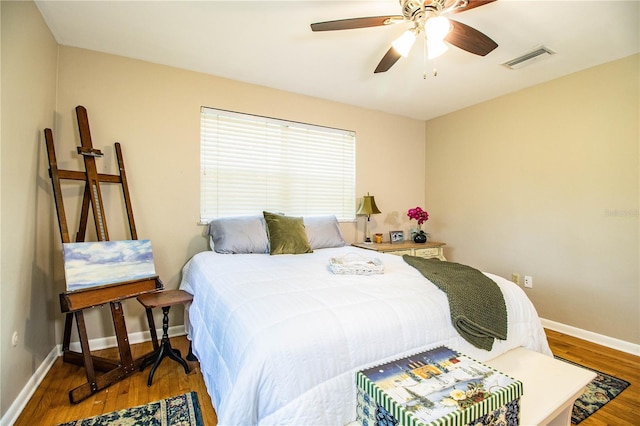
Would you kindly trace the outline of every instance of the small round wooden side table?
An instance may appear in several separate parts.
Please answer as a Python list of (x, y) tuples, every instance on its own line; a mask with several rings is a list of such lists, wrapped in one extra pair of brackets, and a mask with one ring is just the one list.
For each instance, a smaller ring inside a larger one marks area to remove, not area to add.
[[(148, 386), (151, 386), (155, 372), (162, 359), (167, 356), (184, 366), (185, 374), (189, 374), (189, 368), (186, 362), (181, 356), (180, 351), (171, 347), (170, 341), (168, 336), (169, 320), (168, 314), (171, 306), (192, 302), (193, 296), (182, 290), (165, 290), (159, 292), (143, 294), (137, 297), (137, 300), (145, 307), (151, 335), (154, 351), (142, 363), (139, 371), (143, 371), (146, 366), (153, 363), (148, 380)], [(160, 344), (158, 344), (156, 330), (152, 310), (154, 308), (162, 308), (163, 312), (163, 334)]]

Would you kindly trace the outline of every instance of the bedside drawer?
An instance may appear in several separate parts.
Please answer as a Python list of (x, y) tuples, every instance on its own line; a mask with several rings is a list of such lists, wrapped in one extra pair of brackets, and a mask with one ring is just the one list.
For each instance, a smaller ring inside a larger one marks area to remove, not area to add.
[(396, 251), (388, 251), (387, 253), (400, 256), (407, 255), (413, 255), (412, 250), (398, 250)]
[(441, 254), (441, 249), (439, 248), (426, 248), (424, 249), (415, 249), (415, 256), (427, 258), (435, 257), (439, 257)]
[(412, 241), (406, 241), (402, 243), (354, 243), (353, 246), (372, 251), (391, 254), (401, 256), (405, 255), (416, 256), (426, 258), (437, 258), (443, 261), (445, 261), (443, 246), (447, 244), (440, 242), (429, 241), (425, 243), (416, 243)]

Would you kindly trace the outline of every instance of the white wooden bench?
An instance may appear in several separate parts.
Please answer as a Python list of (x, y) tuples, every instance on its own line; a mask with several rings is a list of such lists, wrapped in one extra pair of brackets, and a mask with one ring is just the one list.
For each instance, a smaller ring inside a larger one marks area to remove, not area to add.
[(520, 425), (525, 426), (547, 425), (552, 426), (566, 426), (571, 425), (571, 413), (574, 402), (584, 391), (587, 384), (596, 377), (596, 373), (524, 348), (516, 348), (491, 360), (483, 363), (522, 382), (524, 391), (520, 401)]

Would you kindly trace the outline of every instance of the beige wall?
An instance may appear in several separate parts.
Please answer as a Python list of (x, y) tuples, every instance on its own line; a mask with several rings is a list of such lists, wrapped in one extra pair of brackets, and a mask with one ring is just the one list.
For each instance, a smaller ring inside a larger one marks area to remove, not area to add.
[[(74, 109), (78, 104), (87, 107), (94, 147), (102, 149), (107, 155), (96, 161), (105, 173), (116, 173), (112, 144), (117, 140), (122, 144), (139, 238), (151, 239), (158, 272), (168, 288), (178, 287), (182, 267), (192, 255), (207, 248), (207, 241), (203, 236), (204, 227), (199, 226), (199, 114), (201, 105), (353, 130), (357, 133), (357, 193), (359, 198), (368, 191), (374, 196), (383, 214), (372, 217), (372, 230), (409, 229), (409, 223), (401, 213), (412, 206), (424, 202), (425, 185), (422, 167), (418, 165), (417, 176), (407, 179), (405, 171), (407, 162), (414, 158), (423, 165), (424, 153), (424, 122), (307, 97), (188, 71), (76, 48), (60, 46), (56, 136), (59, 168), (84, 169), (80, 159), (73, 152), (80, 143)], [(127, 238), (126, 228), (115, 220), (122, 217), (119, 189), (106, 192), (107, 217), (111, 239)], [(133, 301), (126, 304), (129, 332), (147, 329), (141, 307)], [(77, 229), (79, 191), (69, 187), (68, 201), (70, 206), (76, 201), (76, 206), (68, 210), (70, 229)], [(361, 218), (357, 227), (352, 223), (344, 224), (345, 236), (351, 241), (362, 237), (363, 223)], [(64, 286), (61, 257), (56, 246), (56, 291), (62, 291)], [(88, 317), (88, 326), (109, 321), (108, 312), (97, 310)], [(92, 331), (98, 335), (110, 335), (111, 327)], [(180, 311), (176, 310), (173, 322), (182, 322)], [(91, 318), (103, 315), (106, 321)]]
[[(0, 412), (2, 416), (55, 345), (54, 320), (59, 309), (56, 296), (51, 288), (52, 254), (54, 223), (48, 178), (44, 166), (46, 162), (42, 129), (53, 126), (54, 121), (57, 45), (33, 2), (13, 2), (1, 1), (0, 5), (1, 17), (1, 167), (1, 220), (0, 243), (1, 257), (0, 290), (1, 327), (0, 344)], [(18, 344), (13, 348), (11, 339), (14, 331), (18, 331)]]
[(432, 216), (427, 229), (438, 239), (448, 243), (448, 258), (511, 278), (513, 272), (533, 276), (533, 288), (525, 290), (543, 318), (636, 344), (640, 343), (639, 208), (639, 115), (639, 55), (590, 69), (428, 121), (426, 125), (427, 141), (426, 153), (427, 205)]

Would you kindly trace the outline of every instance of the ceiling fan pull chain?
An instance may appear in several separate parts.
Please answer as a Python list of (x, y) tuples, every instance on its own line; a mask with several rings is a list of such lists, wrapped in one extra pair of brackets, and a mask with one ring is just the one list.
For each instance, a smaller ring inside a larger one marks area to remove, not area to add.
[[(423, 59), (423, 79), (426, 80), (427, 78), (427, 66), (428, 56), (426, 38), (425, 36), (424, 50)], [(434, 66), (432, 73), (433, 77), (437, 77), (438, 75), (438, 70), (436, 66)], [(438, 59), (433, 59), (434, 65), (437, 60)]]
[[(426, 33), (424, 38), (423, 59), (423, 79), (426, 80), (428, 76), (427, 74), (428, 58), (428, 47)], [(435, 65), (432, 72), (432, 77), (437, 77), (438, 73), (438, 69)], [(434, 66), (438, 58), (433, 58)]]
[(423, 79), (426, 80), (427, 78), (427, 50), (426, 35), (425, 33), (424, 40), (423, 59)]

